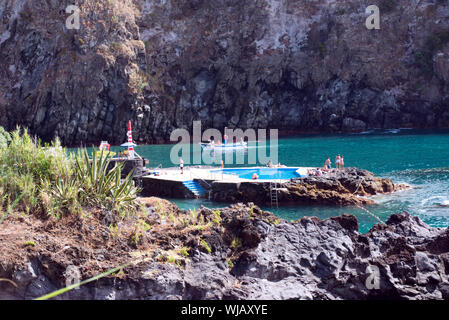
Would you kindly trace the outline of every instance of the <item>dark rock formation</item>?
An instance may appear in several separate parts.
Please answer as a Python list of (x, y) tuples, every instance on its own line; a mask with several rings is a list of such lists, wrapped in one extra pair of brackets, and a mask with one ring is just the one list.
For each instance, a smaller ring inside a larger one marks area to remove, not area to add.
[[(370, 127), (449, 127), (449, 18), (448, 1), (424, 0), (388, 0), (358, 1), (300, 0), (296, 1), (182, 0), (83, 0), (75, 1), (81, 9), (81, 29), (67, 30), (65, 8), (74, 1), (58, 1), (4, 0), (0, 5), (0, 124), (11, 130), (16, 124), (27, 125), (32, 132), (47, 140), (59, 136), (65, 144), (71, 145), (107, 139), (114, 143), (122, 142), (126, 136), (126, 120), (133, 119), (135, 139), (140, 142), (160, 142), (169, 140), (169, 134), (175, 128), (191, 128), (193, 120), (202, 120), (203, 127), (278, 128), (286, 132), (360, 131)], [(367, 30), (365, 8), (373, 4), (379, 5), (381, 12), (380, 30)]]
[[(357, 219), (350, 214), (323, 220), (314, 217), (304, 218), (293, 223), (281, 220), (255, 206), (235, 205), (221, 210), (221, 221), (219, 226), (211, 227), (209, 232), (203, 234), (203, 239), (208, 245), (208, 250), (192, 237), (187, 236), (190, 255), (183, 266), (147, 259), (136, 266), (127, 269), (126, 276), (105, 278), (72, 291), (58, 298), (87, 299), (449, 299), (448, 281), (449, 269), (449, 229), (432, 228), (423, 223), (419, 218), (410, 216), (407, 212), (392, 215), (384, 225), (376, 225), (366, 234), (359, 234)], [(59, 269), (64, 270), (66, 266), (59, 265), (47, 257), (35, 255), (26, 266), (0, 271), (0, 277), (13, 279), (18, 285), (17, 289), (6, 283), (0, 283), (0, 298), (33, 298), (65, 285), (57, 276)], [(216, 218), (216, 213), (203, 207), (198, 214), (207, 222)], [(176, 235), (172, 229), (167, 234), (167, 245), (176, 242), (176, 236), (185, 237), (185, 233)], [(147, 233), (153, 241), (164, 239), (156, 227)]]
[[(372, 173), (365, 170), (353, 168), (347, 168), (344, 170), (336, 170), (334, 169), (322, 176), (317, 177), (313, 176), (303, 178), (293, 179), (289, 182), (278, 185), (278, 198), (280, 204), (310, 204), (343, 205), (365, 204), (374, 203), (373, 200), (365, 198), (367, 196), (389, 193), (408, 188), (407, 186), (399, 184), (394, 184), (391, 179), (375, 177)], [(243, 182), (238, 184), (234, 183), (218, 182), (212, 184), (212, 198), (216, 201), (232, 202), (239, 201), (249, 201), (261, 204), (270, 204), (271, 199), (270, 190), (270, 182)]]

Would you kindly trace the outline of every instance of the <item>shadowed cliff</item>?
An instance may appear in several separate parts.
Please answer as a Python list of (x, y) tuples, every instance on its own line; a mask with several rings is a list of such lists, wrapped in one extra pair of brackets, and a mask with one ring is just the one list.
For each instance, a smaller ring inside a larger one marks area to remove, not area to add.
[[(174, 128), (191, 128), (193, 120), (202, 120), (203, 127), (278, 128), (285, 132), (345, 132), (362, 131), (368, 128), (414, 127), (423, 128), (449, 127), (449, 3), (439, 0), (375, 0), (371, 1), (293, 0), (262, 1), (188, 0), (85, 0), (75, 1), (81, 12), (81, 26), (79, 30), (69, 30), (64, 26), (68, 15), (65, 10), (73, 1), (45, 1), (3, 0), (0, 4), (0, 124), (10, 129), (21, 123), (46, 140), (59, 136), (66, 145), (77, 145), (106, 139), (114, 143), (122, 142), (126, 135), (126, 121), (133, 120), (135, 141), (155, 143), (166, 141)], [(379, 5), (381, 18), (380, 30), (367, 30), (365, 8), (372, 4)]]

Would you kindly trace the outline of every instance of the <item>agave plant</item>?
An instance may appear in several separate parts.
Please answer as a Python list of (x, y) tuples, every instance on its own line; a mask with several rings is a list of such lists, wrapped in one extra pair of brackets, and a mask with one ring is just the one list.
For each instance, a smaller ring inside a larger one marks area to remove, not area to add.
[(79, 201), (79, 195), (81, 190), (78, 181), (75, 179), (60, 179), (55, 183), (49, 186), (47, 183), (43, 183), (43, 187), (41, 192), (41, 196), (42, 204), (46, 207), (46, 211), (51, 215), (59, 217), (63, 214), (73, 213), (77, 213), (81, 212), (81, 205)]
[(123, 164), (117, 164), (112, 168), (110, 168), (110, 155), (104, 155), (102, 151), (99, 157), (92, 151), (92, 159), (89, 158), (87, 150), (84, 149), (79, 152), (75, 158), (75, 179), (80, 182), (81, 190), (81, 198), (83, 203), (93, 206), (100, 206), (110, 210), (110, 209), (129, 212), (136, 208), (136, 200), (139, 190), (135, 187), (131, 171), (123, 181), (121, 175)]

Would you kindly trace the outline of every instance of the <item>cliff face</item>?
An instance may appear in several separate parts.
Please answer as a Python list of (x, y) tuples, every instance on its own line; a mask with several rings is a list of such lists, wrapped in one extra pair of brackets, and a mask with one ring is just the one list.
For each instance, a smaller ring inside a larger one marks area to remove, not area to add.
[[(65, 9), (73, 1), (39, 0), (1, 0), (0, 8), (0, 124), (11, 130), (16, 124), (27, 125), (32, 132), (48, 140), (58, 135), (64, 143), (70, 145), (107, 139), (113, 143), (124, 142), (128, 118), (134, 122), (134, 139), (139, 142), (165, 142), (174, 128), (191, 128), (193, 120), (201, 120), (204, 127), (275, 128), (295, 132), (316, 132), (361, 131), (371, 127), (449, 127), (449, 3), (443, 0), (349, 0), (345, 1), (325, 0), (87, 0), (74, 1), (81, 9), (81, 26), (79, 30), (67, 30)], [(380, 30), (367, 30), (365, 8), (376, 3), (381, 9)]]

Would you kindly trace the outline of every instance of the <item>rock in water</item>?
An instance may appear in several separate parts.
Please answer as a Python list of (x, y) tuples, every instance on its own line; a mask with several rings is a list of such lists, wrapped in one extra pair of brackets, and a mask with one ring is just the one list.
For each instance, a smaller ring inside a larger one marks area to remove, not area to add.
[[(342, 205), (373, 204), (374, 201), (365, 197), (380, 194), (384, 194), (406, 189), (411, 187), (401, 184), (394, 184), (391, 179), (375, 177), (371, 172), (355, 168), (345, 168), (345, 170), (337, 170), (333, 169), (329, 172), (321, 176), (310, 176), (301, 178), (293, 179), (290, 182), (280, 183), (278, 193), (279, 204), (309, 204)], [(251, 201), (260, 204), (270, 204), (271, 199), (270, 186), (270, 182), (242, 182), (238, 184), (232, 183), (212, 183), (212, 198), (216, 201)]]

